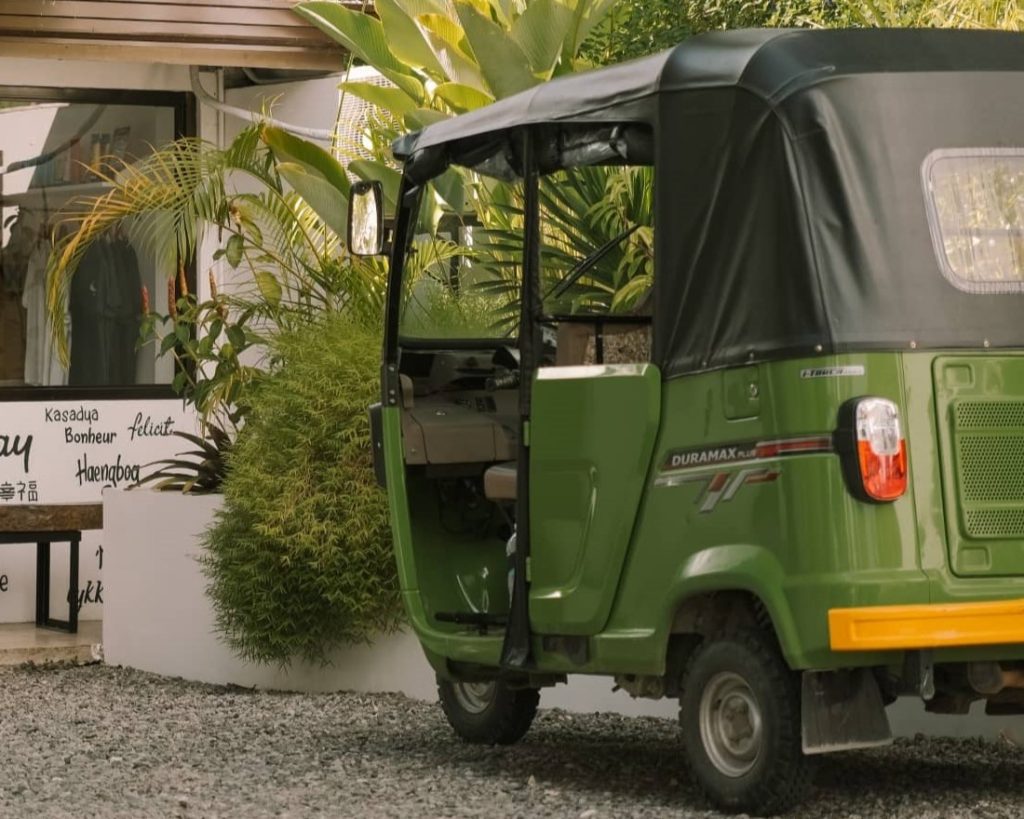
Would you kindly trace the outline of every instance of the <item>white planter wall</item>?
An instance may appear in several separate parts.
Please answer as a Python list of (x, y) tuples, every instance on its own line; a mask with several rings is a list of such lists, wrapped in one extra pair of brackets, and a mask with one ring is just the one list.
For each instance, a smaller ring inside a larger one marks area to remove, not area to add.
[[(302, 666), (285, 671), (241, 662), (219, 639), (214, 630), (214, 616), (199, 566), (197, 538), (208, 525), (221, 500), (215, 496), (185, 496), (175, 493), (108, 490), (104, 495), (104, 535), (106, 546), (103, 640), (106, 663), (202, 682), (305, 691), (399, 692), (418, 699), (433, 700), (436, 696), (433, 674), (414, 636), (406, 632), (380, 639), (374, 646), (353, 647), (337, 652), (330, 668)], [(633, 716), (676, 717), (675, 701), (632, 700), (625, 692), (612, 693), (610, 678), (576, 676), (567, 684), (544, 690), (541, 705), (579, 712), (613, 712)], [(970, 717), (947, 717), (924, 714), (922, 703), (905, 699), (890, 709), (890, 719), (896, 735), (1006, 736), (1024, 745), (1024, 717), (987, 718), (977, 706)]]
[[(436, 699), (434, 675), (414, 636), (406, 632), (382, 638), (372, 646), (355, 646), (337, 652), (330, 667), (298, 666), (285, 671), (243, 662), (217, 637), (212, 606), (205, 592), (206, 583), (197, 560), (199, 553), (198, 539), (221, 504), (218, 496), (192, 496), (141, 490), (127, 491), (108, 490), (104, 493), (105, 583), (103, 634), (105, 662), (206, 683), (307, 691), (399, 692), (418, 699)], [(544, 690), (543, 705), (584, 712), (612, 711), (633, 715), (675, 716), (675, 703), (634, 700), (622, 692), (613, 694), (609, 678), (575, 678), (571, 685)]]

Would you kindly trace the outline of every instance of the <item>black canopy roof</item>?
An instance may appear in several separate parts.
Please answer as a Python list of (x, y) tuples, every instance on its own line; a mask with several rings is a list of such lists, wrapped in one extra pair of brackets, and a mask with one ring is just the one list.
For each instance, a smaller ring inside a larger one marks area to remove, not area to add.
[(656, 224), (655, 360), (668, 375), (772, 357), (859, 349), (964, 348), (1024, 346), (1024, 293), (966, 293), (943, 277), (930, 232), (921, 168), (937, 150), (1024, 147), (1024, 35), (1004, 31), (863, 30), (747, 30), (704, 34), (654, 56), (553, 81), (396, 141), (395, 153), (416, 175), (429, 176), (451, 163), (473, 166), (506, 149), (508, 135), (523, 127), (550, 124), (639, 123), (652, 128), (656, 159)]
[(393, 148), (396, 158), (403, 161), (428, 148), (446, 145), (452, 149), (451, 162), (459, 163), (459, 149), (451, 143), (470, 141), (526, 125), (559, 122), (634, 122), (655, 123), (658, 93), (738, 86), (772, 103), (809, 86), (851, 75), (886, 72), (919, 72), (1020, 70), (1024, 62), (1024, 35), (998, 31), (875, 29), (837, 30), (781, 29), (750, 29), (706, 33), (652, 56), (555, 79), (466, 114), (440, 122), (396, 140)]

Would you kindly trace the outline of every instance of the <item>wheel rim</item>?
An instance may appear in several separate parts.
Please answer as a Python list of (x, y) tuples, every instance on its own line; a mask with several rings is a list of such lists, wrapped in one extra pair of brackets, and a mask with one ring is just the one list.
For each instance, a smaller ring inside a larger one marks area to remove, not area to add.
[(478, 714), (486, 710), (494, 700), (497, 683), (493, 682), (457, 682), (452, 685), (456, 699), (462, 708), (469, 713)]
[(763, 723), (761, 710), (756, 698), (747, 682), (736, 673), (724, 672), (713, 676), (706, 685), (701, 699), (699, 715), (700, 730), (703, 746), (712, 764), (724, 775), (734, 778), (741, 777), (753, 768), (760, 754), (763, 740)]

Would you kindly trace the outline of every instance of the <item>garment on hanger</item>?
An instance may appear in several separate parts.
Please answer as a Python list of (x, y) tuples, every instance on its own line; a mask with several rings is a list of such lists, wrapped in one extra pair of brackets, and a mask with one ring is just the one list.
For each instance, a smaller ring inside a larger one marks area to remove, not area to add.
[[(44, 237), (38, 243), (28, 263), (22, 300), (26, 315), (26, 334), (24, 379), (26, 384), (38, 386), (57, 386), (66, 384), (68, 375), (57, 357), (47, 313), (46, 294), (46, 272), (47, 264), (53, 245)], [(62, 317), (67, 332), (70, 326), (70, 318), (65, 307)]]
[(140, 310), (141, 278), (136, 254), (130, 243), (124, 238), (106, 238), (94, 242), (84, 254), (71, 282), (69, 306), (72, 336), (70, 369), (68, 383), (73, 386), (128, 385), (135, 383), (138, 333), (141, 319)]
[(36, 221), (30, 212), (22, 209), (11, 226), (9, 240), (2, 253), (2, 266), (0, 270), (0, 381), (22, 383), (24, 374), (25, 346), (25, 316), (21, 297), (28, 261), (38, 235)]

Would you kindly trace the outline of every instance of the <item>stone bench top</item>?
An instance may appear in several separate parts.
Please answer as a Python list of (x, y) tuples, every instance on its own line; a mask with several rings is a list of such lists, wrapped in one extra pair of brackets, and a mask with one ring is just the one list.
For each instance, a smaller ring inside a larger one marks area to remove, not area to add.
[(102, 503), (79, 503), (77, 504), (43, 505), (0, 504), (0, 533), (97, 530), (102, 529), (103, 523)]

